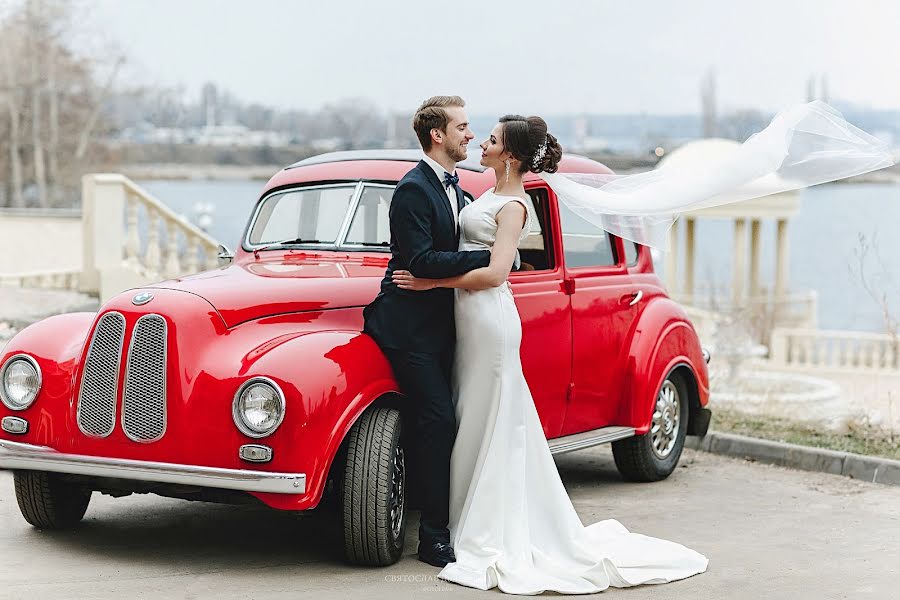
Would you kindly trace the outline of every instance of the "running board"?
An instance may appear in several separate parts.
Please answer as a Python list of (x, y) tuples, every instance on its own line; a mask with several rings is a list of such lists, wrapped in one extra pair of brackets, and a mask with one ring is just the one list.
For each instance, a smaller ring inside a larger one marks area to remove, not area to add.
[(611, 426), (553, 439), (548, 441), (549, 446), (552, 454), (559, 454), (582, 449), (634, 436), (636, 429), (629, 427)]

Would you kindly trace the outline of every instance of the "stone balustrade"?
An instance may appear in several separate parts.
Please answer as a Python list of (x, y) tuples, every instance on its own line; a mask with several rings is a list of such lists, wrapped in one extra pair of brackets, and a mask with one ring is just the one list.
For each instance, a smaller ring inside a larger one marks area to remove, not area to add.
[(79, 286), (81, 273), (80, 269), (67, 270), (30, 272), (10, 274), (0, 274), (0, 287), (23, 287), (51, 289), (78, 290)]
[(83, 177), (83, 268), (80, 284), (81, 291), (98, 294), (102, 302), (125, 289), (136, 287), (162, 279), (173, 278), (213, 268), (217, 265), (217, 251), (219, 242), (178, 215), (131, 180), (119, 174), (90, 174)]
[(857, 372), (864, 371), (894, 373), (900, 374), (900, 338), (885, 334), (845, 331), (834, 331), (807, 329), (776, 328), (772, 333), (769, 355), (769, 362), (774, 366), (810, 370), (848, 371)]

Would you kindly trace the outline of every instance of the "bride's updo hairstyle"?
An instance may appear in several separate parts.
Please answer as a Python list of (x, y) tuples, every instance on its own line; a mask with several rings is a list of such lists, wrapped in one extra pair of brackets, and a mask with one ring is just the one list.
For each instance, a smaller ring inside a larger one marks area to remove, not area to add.
[(547, 172), (553, 173), (557, 171), (559, 162), (562, 156), (562, 148), (556, 138), (548, 132), (547, 124), (541, 117), (535, 116), (507, 115), (500, 118), (499, 122), (503, 125), (503, 147), (508, 151), (521, 163), (519, 170), (522, 174), (529, 171), (534, 173)]

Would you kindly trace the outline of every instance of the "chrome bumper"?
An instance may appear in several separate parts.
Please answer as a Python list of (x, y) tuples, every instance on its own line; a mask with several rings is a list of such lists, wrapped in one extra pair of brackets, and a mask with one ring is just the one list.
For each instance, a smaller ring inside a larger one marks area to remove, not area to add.
[(187, 485), (252, 492), (263, 492), (289, 494), (304, 494), (306, 487), (306, 475), (302, 473), (281, 473), (208, 467), (77, 455), (60, 453), (49, 447), (0, 440), (0, 469), (45, 471), (90, 476)]

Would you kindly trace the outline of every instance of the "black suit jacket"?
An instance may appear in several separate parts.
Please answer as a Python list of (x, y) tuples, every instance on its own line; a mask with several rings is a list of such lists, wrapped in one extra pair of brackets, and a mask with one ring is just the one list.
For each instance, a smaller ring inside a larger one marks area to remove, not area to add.
[[(398, 184), (394, 192), (389, 212), (392, 254), (378, 296), (364, 310), (365, 321), (364, 332), (372, 336), (382, 347), (423, 352), (439, 352), (455, 342), (454, 289), (441, 288), (425, 291), (400, 290), (391, 280), (394, 270), (408, 270), (415, 276), (425, 278), (446, 278), (460, 275), (477, 268), (489, 266), (490, 251), (458, 252), (459, 239), (452, 210), (445, 189), (432, 168), (421, 160)], [(457, 189), (459, 210), (464, 206), (464, 195)]]

